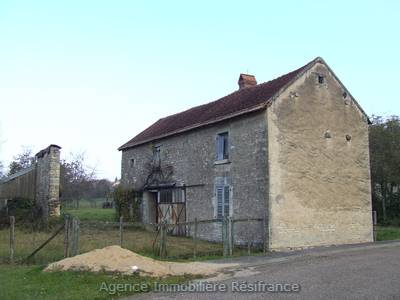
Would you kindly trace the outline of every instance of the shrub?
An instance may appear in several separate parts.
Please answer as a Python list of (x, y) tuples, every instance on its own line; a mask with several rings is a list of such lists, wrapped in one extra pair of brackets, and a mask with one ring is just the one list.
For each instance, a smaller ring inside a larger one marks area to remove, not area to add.
[(122, 216), (125, 220), (134, 222), (139, 221), (140, 215), (140, 206), (142, 195), (141, 193), (136, 191), (133, 189), (129, 189), (122, 186), (118, 186), (113, 193), (114, 202), (115, 202), (116, 215), (118, 219)]
[(34, 201), (35, 200), (17, 197), (7, 201), (7, 206), (3, 208), (0, 212), (0, 224), (9, 224), (9, 216), (14, 216), (16, 224), (23, 226), (32, 226), (36, 227), (41, 228), (45, 225), (42, 221), (42, 213), (40, 207), (36, 206)]

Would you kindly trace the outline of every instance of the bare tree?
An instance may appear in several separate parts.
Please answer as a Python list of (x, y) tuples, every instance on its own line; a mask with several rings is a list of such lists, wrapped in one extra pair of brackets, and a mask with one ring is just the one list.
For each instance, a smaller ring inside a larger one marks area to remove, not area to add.
[(5, 172), (3, 163), (0, 161), (0, 178), (1, 180), (4, 176), (5, 178)]
[(9, 166), (8, 176), (12, 175), (22, 170), (30, 167), (35, 162), (35, 158), (30, 147), (22, 146), (23, 149), (21, 153), (15, 156)]
[(79, 153), (71, 153), (71, 160), (61, 160), (61, 185), (62, 199), (69, 201), (74, 200), (77, 208), (79, 207), (79, 201), (83, 198), (90, 197), (90, 191), (94, 181), (96, 177), (96, 168), (87, 166), (86, 161), (85, 152)]

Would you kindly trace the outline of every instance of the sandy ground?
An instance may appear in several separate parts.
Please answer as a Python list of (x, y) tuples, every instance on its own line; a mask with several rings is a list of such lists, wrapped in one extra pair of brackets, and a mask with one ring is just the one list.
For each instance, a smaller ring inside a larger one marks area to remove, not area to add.
[(102, 271), (115, 272), (127, 274), (132, 274), (137, 271), (141, 275), (145, 275), (159, 277), (174, 275), (182, 275), (186, 274), (199, 275), (210, 275), (215, 274), (219, 271), (224, 268), (237, 266), (237, 264), (222, 264), (199, 262), (179, 263), (173, 262), (159, 261), (139, 255), (133, 252), (115, 245), (95, 250), (69, 258), (64, 259), (50, 264), (45, 270), (46, 271), (86, 270), (87, 271), (97, 272)]

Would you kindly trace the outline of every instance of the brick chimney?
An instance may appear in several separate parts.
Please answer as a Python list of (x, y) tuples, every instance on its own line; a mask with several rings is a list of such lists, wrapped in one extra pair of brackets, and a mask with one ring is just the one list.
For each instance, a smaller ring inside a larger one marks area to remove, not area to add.
[(244, 88), (251, 87), (257, 85), (257, 83), (256, 79), (254, 75), (244, 74), (240, 74), (238, 82), (239, 86), (239, 90), (240, 90)]

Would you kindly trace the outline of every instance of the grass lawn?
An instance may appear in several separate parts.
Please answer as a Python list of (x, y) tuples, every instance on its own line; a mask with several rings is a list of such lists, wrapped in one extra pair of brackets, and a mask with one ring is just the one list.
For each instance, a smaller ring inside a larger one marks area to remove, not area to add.
[(146, 284), (148, 290), (151, 290), (156, 282), (167, 284), (172, 284), (183, 283), (196, 277), (182, 276), (175, 276), (162, 279), (149, 277), (144, 277), (113, 274), (95, 274), (87, 272), (56, 272), (50, 273), (42, 272), (43, 266), (20, 266), (0, 265), (0, 299), (5, 300), (18, 299), (65, 299), (114, 299), (120, 296), (137, 293), (137, 291), (117, 292), (115, 288), (115, 284), (129, 284), (132, 290), (137, 284)]
[(378, 226), (377, 229), (377, 240), (379, 241), (390, 240), (394, 240), (399, 239), (400, 241), (400, 227), (388, 226)]
[(116, 219), (115, 209), (111, 208), (103, 209), (101, 204), (107, 200), (99, 197), (98, 199), (83, 199), (79, 201), (79, 208), (74, 207), (71, 203), (64, 205), (63, 212), (78, 217), (82, 221), (115, 221)]
[(80, 208), (78, 209), (65, 209), (64, 212), (76, 217), (81, 221), (115, 221), (116, 219), (115, 209), (111, 208), (104, 209), (102, 208)]

